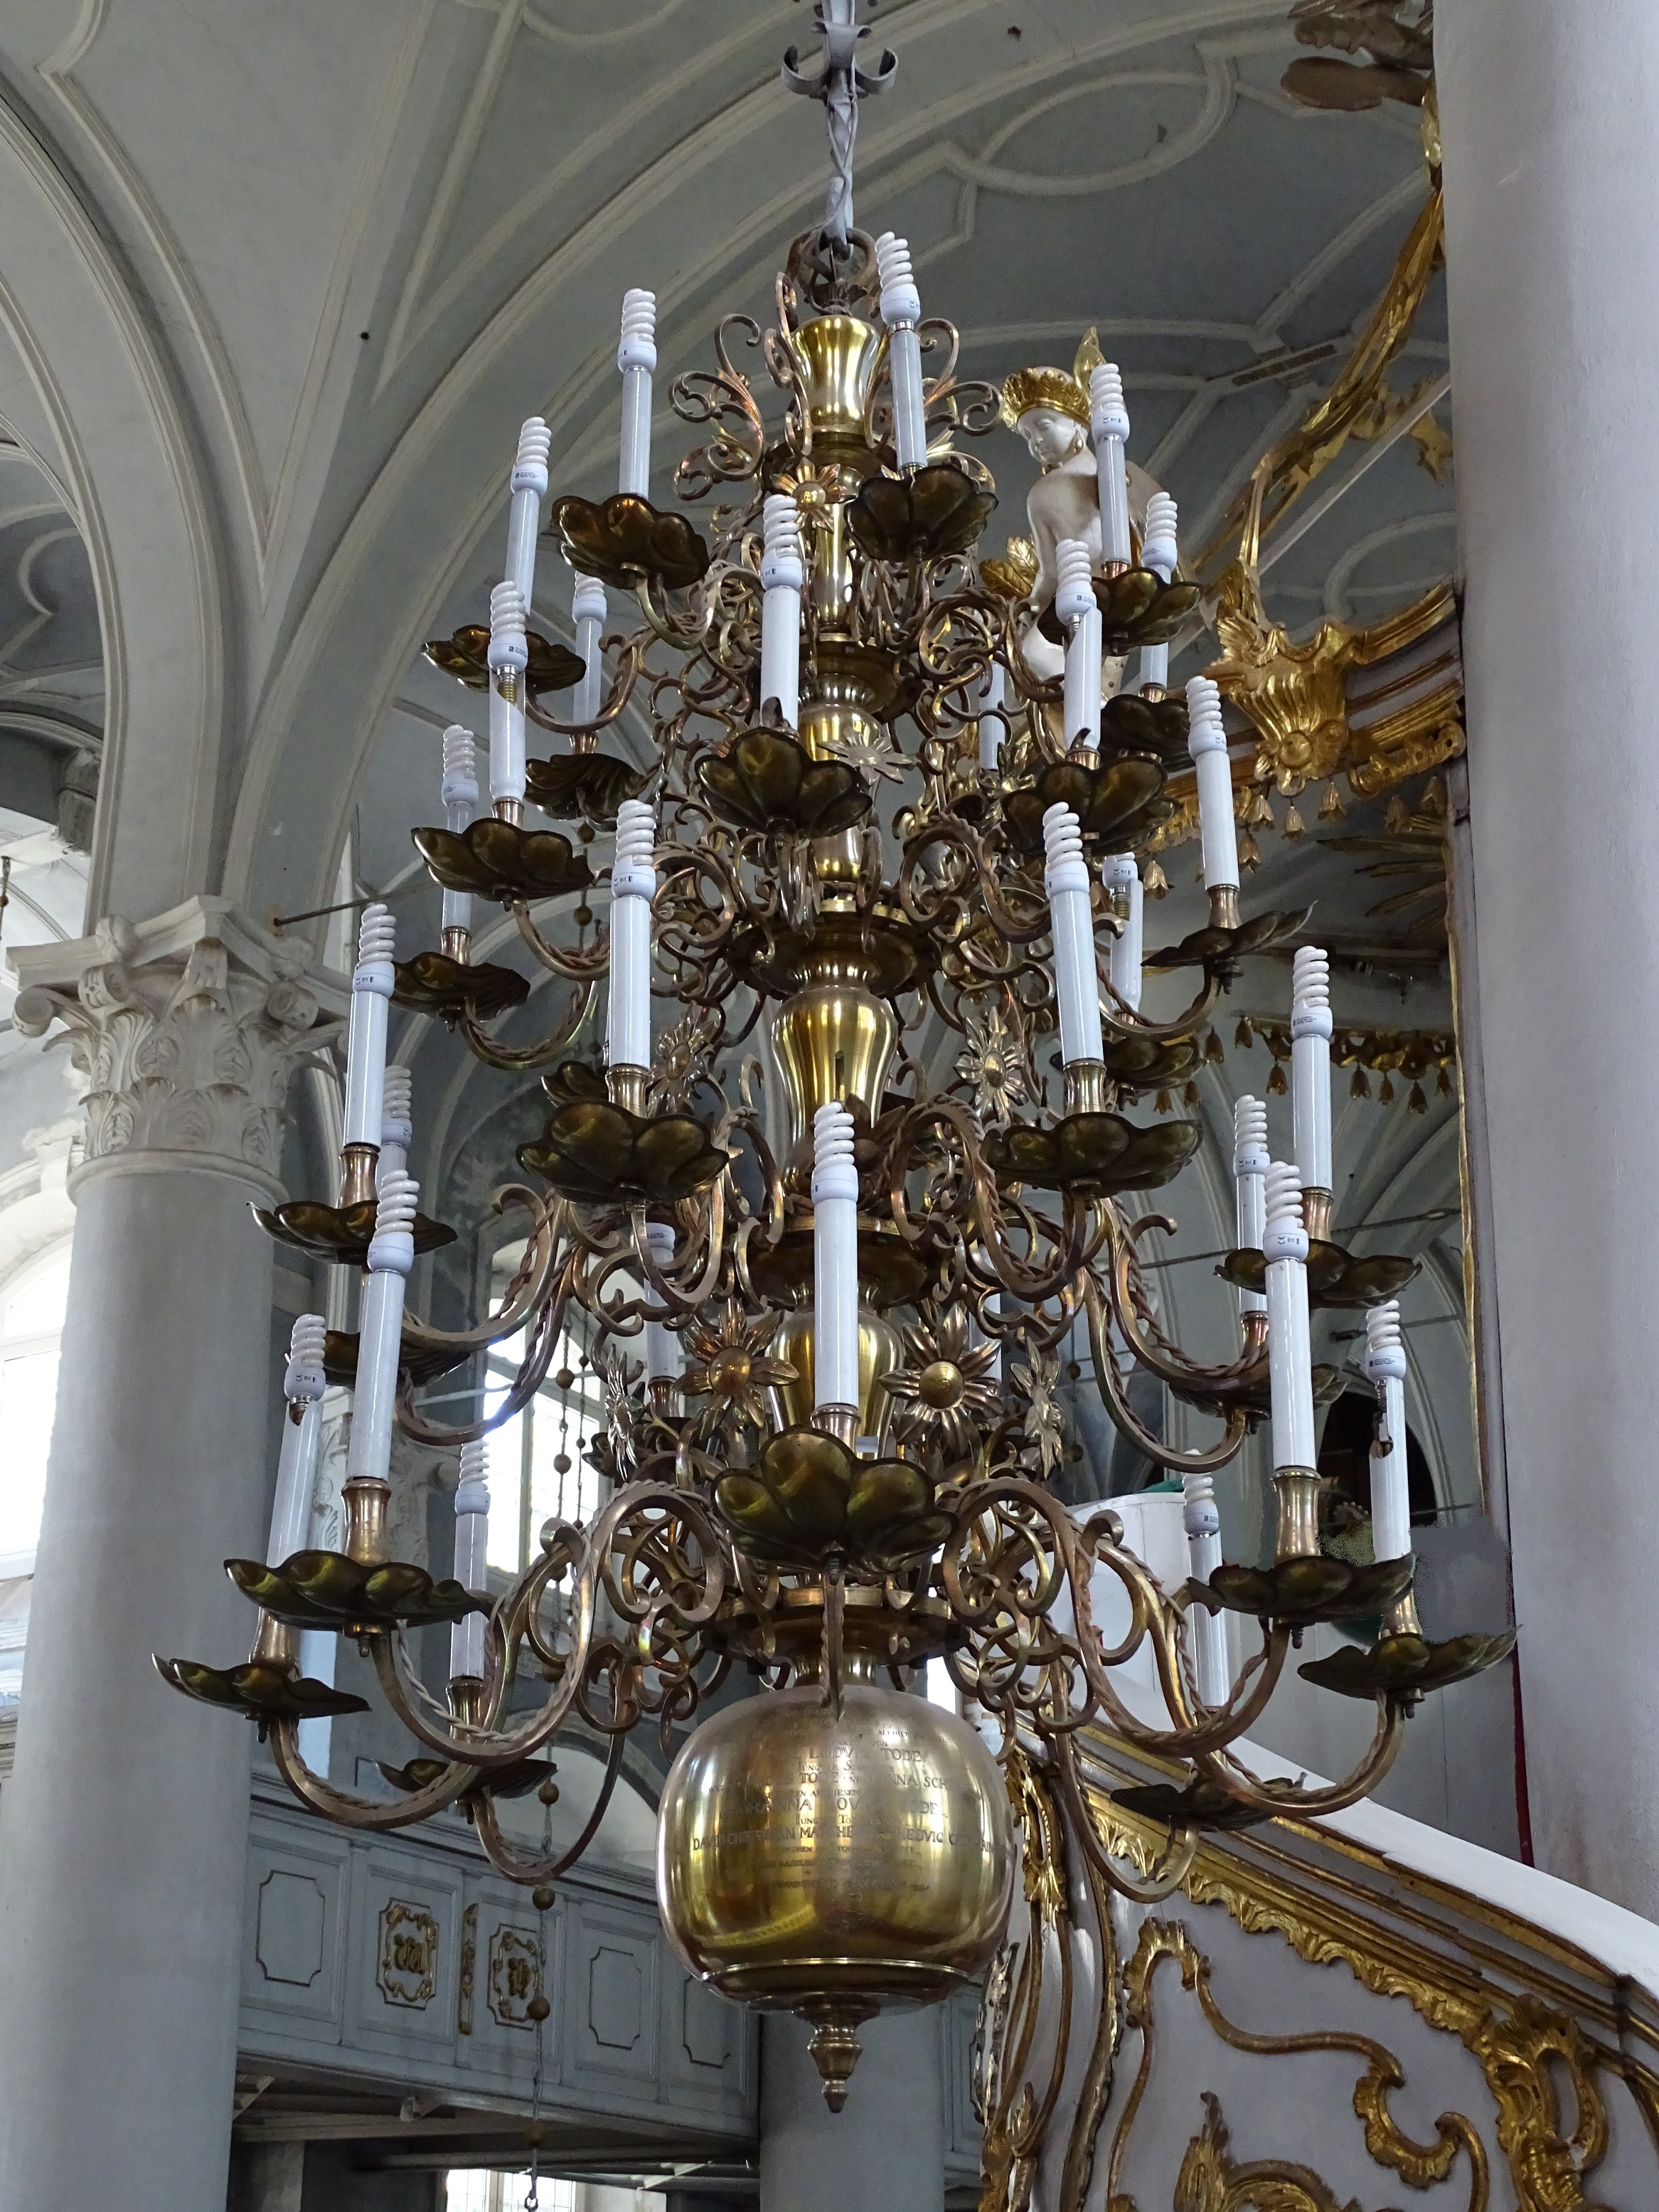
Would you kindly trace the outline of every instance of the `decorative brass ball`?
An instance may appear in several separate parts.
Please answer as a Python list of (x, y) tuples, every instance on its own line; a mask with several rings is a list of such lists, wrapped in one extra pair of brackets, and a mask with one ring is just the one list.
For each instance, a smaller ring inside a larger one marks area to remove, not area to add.
[(947, 1411), (960, 1401), (965, 1385), (962, 1370), (950, 1359), (938, 1359), (925, 1367), (919, 1378), (918, 1388), (921, 1401), (936, 1411)]
[(678, 1753), (663, 1790), (658, 1832), (657, 1887), (665, 1928), (686, 1965), (730, 1997), (771, 2009), (793, 2009), (815, 2026), (811, 2046), (832, 2109), (840, 2110), (859, 2049), (854, 2029), (884, 2005), (934, 2003), (978, 1976), (1003, 1940), (1016, 1865), (1012, 1818), (1001, 1775), (987, 1746), (967, 1723), (925, 1698), (876, 1684), (868, 1663), (850, 1658), (838, 1717), (816, 1681), (743, 1699), (707, 1719)]

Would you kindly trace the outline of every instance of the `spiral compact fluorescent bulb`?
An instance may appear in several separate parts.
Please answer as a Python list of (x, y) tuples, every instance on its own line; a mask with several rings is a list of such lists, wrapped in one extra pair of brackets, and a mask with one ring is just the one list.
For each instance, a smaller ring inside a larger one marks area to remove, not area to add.
[(1115, 363), (1101, 362), (1094, 368), (1090, 379), (1091, 425), (1096, 449), (1103, 561), (1113, 568), (1128, 564), (1132, 555), (1125, 451), (1130, 428), (1120, 369)]
[(819, 1107), (814, 1116), (811, 1192), (814, 1211), (814, 1395), (817, 1408), (856, 1409), (860, 1406), (858, 1348), (857, 1179), (853, 1118), (844, 1104), (832, 1100)]
[(921, 307), (907, 240), (885, 232), (877, 239), (875, 247), (880, 289), (880, 314), (889, 333), (889, 353), (893, 398), (895, 451), (902, 472), (919, 469), (927, 459), (926, 413), (918, 330)]
[(1218, 686), (1210, 678), (1197, 675), (1188, 681), (1185, 692), (1189, 720), (1188, 748), (1196, 772), (1205, 885), (1210, 890), (1228, 887), (1237, 890), (1239, 878), (1231, 777)]
[(652, 380), (657, 363), (655, 294), (648, 290), (630, 288), (623, 295), (617, 362), (623, 381), (618, 492), (648, 500), (651, 454)]
[(760, 686), (762, 704), (775, 700), (783, 720), (793, 728), (799, 723), (802, 590), (805, 583), (805, 558), (797, 501), (791, 495), (778, 493), (767, 495), (763, 507), (763, 548), (760, 573), (763, 592)]
[[(454, 1501), (455, 1530), (453, 1577), (465, 1589), (483, 1595), (488, 1590), (488, 1520), (490, 1499), (488, 1484), (488, 1445), (483, 1439), (465, 1442), (460, 1448), (459, 1479)], [(483, 1616), (473, 1613), (452, 1625), (449, 1678), (473, 1682), (483, 1678), (485, 1621)]]
[(1319, 947), (1306, 945), (1297, 948), (1293, 961), (1291, 1024), (1292, 1101), (1295, 1153), (1305, 1192), (1332, 1193), (1330, 1038), (1333, 1033), (1328, 953)]

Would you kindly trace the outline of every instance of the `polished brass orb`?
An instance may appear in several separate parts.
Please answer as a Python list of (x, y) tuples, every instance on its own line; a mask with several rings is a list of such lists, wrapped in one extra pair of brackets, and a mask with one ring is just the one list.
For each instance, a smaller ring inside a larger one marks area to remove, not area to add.
[(792, 2009), (813, 2025), (811, 2045), (832, 2110), (840, 2110), (860, 2048), (855, 2029), (884, 2005), (934, 2003), (979, 1976), (1005, 1934), (1016, 1864), (1012, 1812), (999, 1768), (983, 1741), (964, 1722), (925, 1698), (877, 1684), (872, 1662), (849, 1655), (838, 1715), (817, 1681), (744, 1699), (706, 1720), (678, 1753), (663, 1791), (658, 1833), (657, 1892), (665, 1929), (685, 1964), (728, 1996), (769, 2009)]
[(959, 1402), (963, 1393), (964, 1379), (959, 1367), (948, 1358), (932, 1361), (923, 1370), (918, 1382), (921, 1402), (935, 1410), (949, 1410)]

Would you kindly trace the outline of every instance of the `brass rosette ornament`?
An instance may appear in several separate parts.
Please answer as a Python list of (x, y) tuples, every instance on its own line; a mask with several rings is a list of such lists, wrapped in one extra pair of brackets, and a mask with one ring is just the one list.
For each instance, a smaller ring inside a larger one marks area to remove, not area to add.
[[(1055, 760), (1045, 720), (1058, 689), (1028, 665), (1030, 576), (980, 556), (995, 490), (964, 445), (995, 428), (1002, 395), (957, 380), (956, 331), (920, 314), (907, 252), (842, 225), (797, 240), (769, 324), (728, 316), (710, 367), (674, 382), (673, 409), (703, 434), (673, 478), (679, 510), (627, 489), (599, 501), (550, 485), (548, 426), (526, 424), (511, 493), (517, 552), (545, 533), (578, 575), (630, 596), (628, 623), (584, 661), (585, 720), (560, 726), (534, 706), (550, 672), (513, 575), (495, 589), (490, 631), (430, 647), (434, 660), (490, 690), (494, 790), (486, 803), (464, 728), (446, 734), (445, 824), (415, 835), (444, 907), (441, 944), (398, 962), (366, 919), (353, 994), (443, 1019), (543, 1121), (495, 1197), (521, 1255), (491, 1310), (447, 1329), (417, 1312), (422, 1225), (409, 1178), (360, 1130), (337, 1208), (272, 1214), (273, 1231), (365, 1274), (362, 1324), (290, 1359), (283, 1468), (301, 1470), (325, 1382), (354, 1382), (353, 1462), (337, 1551), (293, 1542), (230, 1568), (258, 1616), (246, 1668), (166, 1664), (174, 1686), (255, 1721), (297, 1797), (337, 1823), (385, 1833), (462, 1803), (492, 1866), (540, 1892), (592, 1838), (636, 1726), (675, 1753), (659, 1813), (657, 1884), (666, 1928), (690, 1970), (736, 1999), (801, 2014), (832, 2106), (846, 2099), (863, 2023), (885, 2005), (933, 2002), (983, 1976), (1004, 1936), (1017, 1868), (1005, 1764), (1040, 1759), (1097, 1881), (1143, 1902), (1178, 1887), (1202, 1827), (1336, 1810), (1376, 1787), (1421, 1691), (1495, 1652), (1412, 1642), (1409, 1559), (1357, 1568), (1321, 1553), (1311, 1453), (1281, 1471), (1275, 1557), (1163, 1587), (1107, 1509), (1064, 1502), (1083, 1338), (1106, 1415), (1150, 1462), (1182, 1476), (1224, 1467), (1276, 1401), (1265, 1326), (1220, 1361), (1194, 1358), (1160, 1325), (1129, 1194), (1172, 1184), (1200, 1149), (1199, 1120), (1130, 1121), (1121, 1099), (1188, 1080), (1209, 1006), (1243, 960), (1293, 935), (1304, 915), (1240, 915), (1237, 889), (1146, 971), (1199, 969), (1199, 997), (1164, 1018), (1107, 980), (1121, 926), (1102, 872), (1152, 839), (1195, 717), (1159, 685), (1101, 708), (1097, 741)], [(580, 1517), (550, 1516), (508, 1589), (487, 1595), (483, 1444), (581, 1352), (605, 1399)], [(1373, 1737), (1350, 1773), (1328, 1783), (1265, 1781), (1242, 1753), (1305, 1626), (1370, 1613), (1389, 1632), (1330, 1686), (1374, 1700)], [(374, 1796), (312, 1771), (299, 1747), (303, 1718), (356, 1706), (299, 1674), (299, 1637), (323, 1626), (354, 1638), (412, 1742)], [(606, 1789), (583, 1837), (562, 1856), (511, 1841), (494, 1811), (576, 1727), (611, 1739)], [(454, 1572), (438, 1577), (390, 1556), (388, 1457), (392, 1419), (407, 1437), (460, 1456)], [(1172, 1773), (1145, 1806), (1170, 1832), (1152, 1870), (1115, 1858), (1079, 1781), (1077, 1734), (1097, 1723)], [(1170, 637), (1196, 592), (1154, 569), (1151, 523), (1131, 561), (1091, 580), (1106, 653)], [(637, 293), (624, 306), (623, 482), (649, 483), (655, 309)], [(1134, 1368), (1215, 1419), (1215, 1437), (1179, 1447), (1146, 1427), (1126, 1385)], [(472, 900), (505, 907), (515, 964), (473, 960)], [(1217, 1677), (1212, 1607), (1244, 1614), (1255, 1650)], [(1030, 391), (1087, 438), (1089, 393), (1045, 370)], [(917, 1669), (938, 1661), (979, 1728), (918, 1694)], [(571, 732), (568, 760), (523, 761), (529, 721)], [(597, 763), (598, 732), (626, 718), (635, 763)], [(535, 805), (583, 823), (583, 849), (524, 818)], [(445, 1675), (420, 1632), (444, 1622), (452, 1638)], [(1079, 1000), (1098, 1043), (1066, 1049)], [(1044, 820), (1059, 811), (1076, 836), (1062, 854)]]

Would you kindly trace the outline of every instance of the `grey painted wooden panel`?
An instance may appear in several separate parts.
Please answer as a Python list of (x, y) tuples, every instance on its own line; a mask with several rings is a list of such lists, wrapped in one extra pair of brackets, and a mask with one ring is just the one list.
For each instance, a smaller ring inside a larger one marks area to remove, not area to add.
[(565, 1879), (546, 1916), (537, 1914), (526, 1891), (495, 1876), (459, 1820), (421, 1836), (357, 1837), (331, 1829), (256, 1783), (250, 1843), (240, 2042), (245, 2060), (273, 2059), (399, 2086), (413, 2095), (476, 2096), (528, 2110), (538, 2040), (527, 2007), (540, 1990), (552, 2007), (541, 2034), (544, 2106), (570, 2115), (625, 2117), (747, 2148), (756, 2134), (757, 2030), (754, 2018), (689, 1977), (666, 1943), (651, 1891), (604, 1869)]

